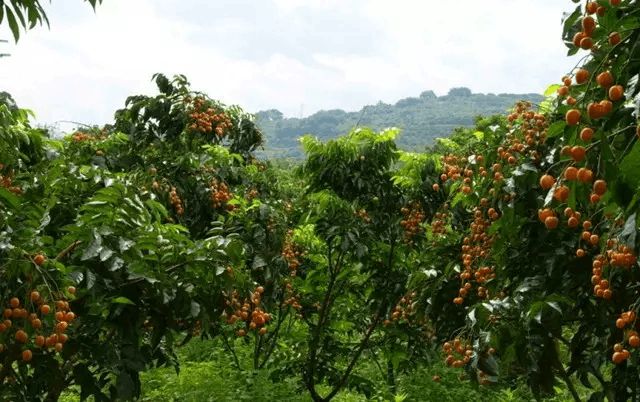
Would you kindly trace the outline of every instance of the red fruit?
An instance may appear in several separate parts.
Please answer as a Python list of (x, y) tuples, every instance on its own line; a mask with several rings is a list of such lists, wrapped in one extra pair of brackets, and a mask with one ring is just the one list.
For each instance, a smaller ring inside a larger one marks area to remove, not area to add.
[(592, 34), (596, 27), (596, 23), (593, 17), (589, 16), (587, 16), (583, 18), (582, 23), (583, 31), (588, 37)]
[(583, 33), (585, 32), (579, 32), (575, 34), (573, 38), (573, 44), (577, 47), (581, 47), (581, 41), (587, 36)]
[(581, 140), (588, 142), (593, 138), (594, 131), (590, 127), (586, 127), (581, 130), (580, 135)]
[(20, 300), (18, 298), (14, 297), (10, 299), (10, 306), (15, 309), (16, 308), (18, 308), (20, 304)]
[(587, 50), (591, 49), (593, 47), (594, 43), (592, 38), (585, 36), (580, 40), (580, 44), (579, 45), (582, 49)]
[(614, 79), (612, 75), (609, 71), (606, 71), (601, 73), (597, 76), (596, 80), (598, 84), (599, 85), (604, 88), (608, 88), (612, 86), (614, 83)]
[(620, 100), (624, 97), (624, 87), (620, 85), (615, 85), (610, 88), (608, 93), (609, 97), (610, 100), (614, 102)]
[(31, 350), (27, 349), (22, 352), (22, 359), (24, 362), (28, 362), (32, 360), (33, 355)]
[(577, 179), (578, 171), (578, 169), (572, 166), (568, 166), (570, 167), (567, 167), (564, 173), (565, 180), (566, 179), (572, 181)]
[(557, 92), (558, 96), (562, 97), (566, 96), (569, 92), (569, 88), (568, 87), (564, 85), (557, 89)]
[(618, 44), (621, 40), (621, 37), (619, 33), (617, 32), (612, 32), (609, 36), (608, 40), (610, 45), (614, 46)]
[(600, 196), (604, 194), (605, 193), (607, 189), (607, 185), (605, 181), (603, 180), (596, 180), (593, 184), (593, 192), (598, 195)]
[(44, 336), (40, 335), (38, 335), (37, 337), (36, 335), (35, 342), (36, 346), (41, 347), (43, 347), (45, 344), (45, 340)]
[(577, 71), (575, 75), (576, 82), (577, 84), (581, 84), (586, 83), (589, 77), (589, 71), (581, 68)]
[(586, 149), (582, 146), (573, 146), (571, 149), (571, 155), (573, 159), (577, 162), (579, 162), (585, 159), (586, 153)]
[(612, 112), (613, 106), (612, 102), (608, 100), (603, 100), (599, 102), (599, 103), (602, 109), (603, 114), (606, 115)]
[(20, 342), (21, 343), (26, 343), (28, 339), (28, 336), (26, 332), (22, 330), (17, 330), (15, 336), (16, 341)]
[(581, 117), (581, 113), (579, 110), (575, 109), (570, 109), (572, 110), (567, 111), (566, 116), (565, 114), (566, 123), (571, 126), (573, 125), (577, 125), (579, 122)]
[(578, 181), (584, 183), (589, 183), (592, 179), (593, 181), (593, 173), (594, 172), (589, 169), (585, 168), (582, 168), (578, 169)]
[(553, 176), (546, 174), (541, 177), (539, 182), (542, 189), (547, 190), (551, 188), (555, 183), (555, 180)]
[(595, 120), (600, 118), (604, 116), (606, 114), (605, 113), (601, 104), (599, 103), (589, 103), (588, 107), (587, 108), (587, 112), (590, 119)]
[(543, 210), (538, 210), (538, 215), (539, 219), (541, 222), (545, 222), (548, 217), (550, 217), (554, 216), (554, 212), (550, 208), (546, 208)]
[(564, 186), (557, 187), (554, 192), (554, 198), (560, 202), (564, 203), (568, 198), (570, 193), (570, 191), (568, 187), (563, 185)]
[(557, 228), (559, 221), (557, 217), (553, 216), (550, 216), (545, 219), (544, 223), (547, 229), (551, 230)]
[(34, 257), (34, 263), (39, 266), (43, 265), (46, 260), (46, 257), (44, 256), (45, 255), (39, 254)]

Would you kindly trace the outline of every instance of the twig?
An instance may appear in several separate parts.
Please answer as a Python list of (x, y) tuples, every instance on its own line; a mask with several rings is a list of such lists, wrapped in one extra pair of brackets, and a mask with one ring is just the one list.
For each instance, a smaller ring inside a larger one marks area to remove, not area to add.
[(59, 261), (67, 255), (74, 251), (76, 247), (82, 243), (82, 241), (78, 240), (77, 240), (61, 251), (55, 258), (56, 261)]

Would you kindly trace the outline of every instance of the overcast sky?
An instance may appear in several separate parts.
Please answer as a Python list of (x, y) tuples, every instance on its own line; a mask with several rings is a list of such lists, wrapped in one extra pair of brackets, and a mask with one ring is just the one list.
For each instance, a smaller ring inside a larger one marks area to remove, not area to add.
[[(560, 38), (562, 13), (576, 7), (569, 0), (437, 0), (107, 0), (94, 12), (88, 4), (78, 0), (65, 0), (46, 5), (52, 27), (39, 27), (23, 35), (17, 45), (0, 44), (0, 53), (9, 52), (13, 56), (0, 59), (0, 89), (12, 93), (20, 105), (35, 110), (39, 122), (52, 123), (64, 119), (96, 124), (110, 122), (114, 111), (122, 106), (127, 95), (153, 92), (150, 76), (156, 72), (186, 74), (195, 88), (227, 103), (239, 104), (251, 112), (273, 108), (279, 109), (287, 116), (308, 115), (318, 110), (340, 108), (350, 111), (380, 101), (391, 103), (429, 89), (442, 96), (452, 87), (466, 86), (475, 92), (540, 93), (551, 83), (559, 80), (573, 65)], [(0, 38), (10, 39), (5, 26), (0, 31)]]

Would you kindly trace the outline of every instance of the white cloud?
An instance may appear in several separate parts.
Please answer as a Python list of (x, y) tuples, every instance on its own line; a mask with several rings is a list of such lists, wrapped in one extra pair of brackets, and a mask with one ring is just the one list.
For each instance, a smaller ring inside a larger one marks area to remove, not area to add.
[[(42, 122), (69, 120), (89, 122), (107, 122), (130, 94), (154, 92), (149, 79), (154, 72), (185, 73), (194, 87), (226, 102), (239, 104), (249, 111), (278, 108), (288, 115), (298, 115), (302, 103), (306, 115), (320, 109), (341, 108), (352, 110), (379, 100), (390, 102), (431, 89), (444, 94), (450, 87), (466, 86), (477, 92), (540, 92), (572, 67), (560, 38), (560, 13), (570, 7), (569, 2), (516, 0), (459, 0), (455, 2), (364, 0), (275, 0), (258, 3), (218, 0), (215, 4), (200, 0), (108, 0), (94, 12), (85, 3), (55, 3), (49, 7), (51, 30), (40, 28), (23, 35), (18, 45), (8, 47), (11, 57), (0, 60), (0, 81), (3, 89), (13, 93), (22, 106), (34, 109)], [(198, 10), (198, 14), (184, 13), (188, 7)], [(6, 29), (0, 31), (0, 37), (8, 37)]]

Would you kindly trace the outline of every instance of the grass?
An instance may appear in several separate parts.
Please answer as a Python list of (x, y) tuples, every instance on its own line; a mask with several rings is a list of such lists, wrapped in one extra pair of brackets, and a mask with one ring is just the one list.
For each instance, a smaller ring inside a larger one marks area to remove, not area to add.
[[(142, 374), (142, 392), (141, 401), (166, 402), (204, 402), (208, 401), (223, 402), (250, 401), (307, 402), (311, 400), (298, 375), (293, 375), (277, 382), (270, 380), (271, 371), (267, 369), (255, 371), (240, 371), (234, 366), (233, 361), (217, 341), (194, 340), (179, 350), (181, 365), (179, 374), (172, 368), (161, 368), (150, 370)], [(375, 381), (378, 386), (377, 393), (370, 399), (354, 391), (342, 390), (333, 401), (340, 402), (386, 401), (395, 402), (422, 401), (455, 402), (461, 401), (478, 402), (485, 401), (492, 402), (533, 401), (534, 399), (529, 390), (522, 384), (514, 389), (494, 386), (475, 386), (468, 381), (460, 381), (461, 370), (448, 368), (439, 363), (432, 366), (422, 368), (408, 374), (399, 376), (396, 395), (391, 395), (374, 363), (363, 360), (359, 366), (358, 374)], [(558, 387), (558, 396), (548, 400), (553, 402), (572, 401), (570, 394), (562, 387)], [(72, 390), (63, 395), (62, 402), (74, 402), (79, 400), (78, 394)], [(249, 367), (249, 350), (238, 349), (238, 358)], [(321, 394), (329, 393), (330, 387), (322, 384), (319, 388)], [(580, 389), (583, 399), (588, 399), (587, 389)], [(432, 376), (438, 374), (442, 379), (438, 382), (433, 381)]]

